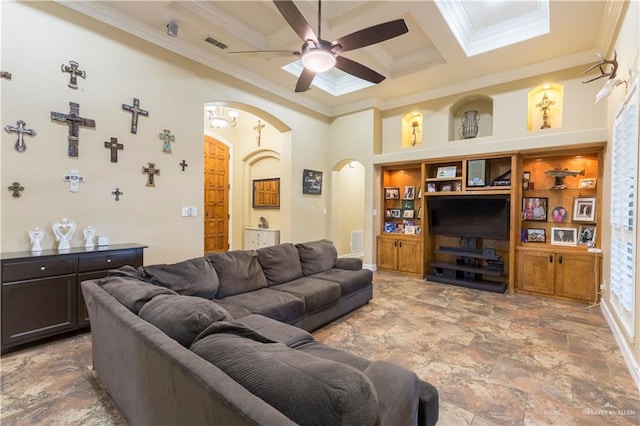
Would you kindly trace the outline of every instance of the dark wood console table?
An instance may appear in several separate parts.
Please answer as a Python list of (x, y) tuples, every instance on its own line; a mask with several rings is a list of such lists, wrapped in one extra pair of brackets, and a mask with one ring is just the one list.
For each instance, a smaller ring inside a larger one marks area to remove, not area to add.
[(3, 353), (10, 348), (58, 334), (83, 328), (89, 325), (88, 315), (81, 289), (80, 283), (85, 280), (98, 279), (106, 276), (108, 271), (126, 265), (143, 266), (143, 249), (148, 246), (137, 244), (115, 244), (91, 249), (79, 248), (71, 248), (63, 252), (56, 250), (29, 251), (1, 253), (1, 333), (1, 348)]

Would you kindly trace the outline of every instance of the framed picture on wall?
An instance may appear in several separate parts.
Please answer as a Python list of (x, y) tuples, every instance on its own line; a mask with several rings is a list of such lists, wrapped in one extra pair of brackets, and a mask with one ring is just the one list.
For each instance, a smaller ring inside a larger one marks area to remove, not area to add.
[(303, 172), (303, 194), (318, 195), (322, 195), (322, 186), (323, 174), (321, 171), (317, 171), (304, 169)]

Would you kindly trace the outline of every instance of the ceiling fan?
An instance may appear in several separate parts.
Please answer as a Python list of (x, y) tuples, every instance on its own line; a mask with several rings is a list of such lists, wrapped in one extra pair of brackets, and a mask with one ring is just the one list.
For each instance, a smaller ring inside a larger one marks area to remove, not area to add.
[(318, 1), (318, 31), (315, 33), (293, 1), (289, 0), (274, 0), (275, 5), (288, 23), (304, 42), (300, 51), (275, 51), (229, 52), (233, 53), (255, 53), (278, 52), (293, 55), (300, 55), (304, 68), (297, 81), (295, 92), (303, 92), (308, 90), (316, 74), (328, 71), (334, 67), (354, 76), (377, 84), (383, 81), (386, 77), (359, 63), (338, 55), (344, 52), (357, 49), (381, 42), (409, 32), (404, 19), (399, 19), (372, 26), (347, 35), (330, 42), (321, 38), (321, 0)]

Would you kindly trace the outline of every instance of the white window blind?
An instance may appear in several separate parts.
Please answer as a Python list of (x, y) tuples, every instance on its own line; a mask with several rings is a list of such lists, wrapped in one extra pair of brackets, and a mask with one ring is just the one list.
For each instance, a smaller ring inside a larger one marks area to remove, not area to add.
[(611, 272), (610, 276), (611, 290), (610, 302), (629, 336), (633, 338), (635, 333), (635, 317), (636, 313), (635, 298), (635, 286), (637, 247), (636, 235), (638, 202), (638, 137), (639, 121), (637, 80), (629, 93), (621, 109), (615, 117), (613, 133), (611, 196)]

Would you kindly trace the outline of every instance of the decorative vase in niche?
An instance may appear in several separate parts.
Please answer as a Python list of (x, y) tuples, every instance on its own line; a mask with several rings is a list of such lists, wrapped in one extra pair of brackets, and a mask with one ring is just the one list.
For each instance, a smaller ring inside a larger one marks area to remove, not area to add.
[(478, 124), (479, 122), (480, 116), (478, 112), (474, 110), (475, 111), (466, 111), (462, 118), (462, 128), (461, 128), (463, 139), (476, 138), (479, 128)]

